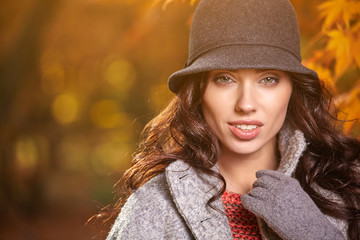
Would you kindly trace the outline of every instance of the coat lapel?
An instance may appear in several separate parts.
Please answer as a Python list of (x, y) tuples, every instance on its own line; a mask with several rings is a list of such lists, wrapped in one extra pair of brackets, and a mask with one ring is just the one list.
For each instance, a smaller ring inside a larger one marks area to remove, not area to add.
[(166, 170), (167, 181), (174, 201), (180, 213), (186, 222), (196, 239), (217, 239), (221, 240), (228, 239), (232, 239), (232, 235), (226, 214), (225, 213), (221, 198), (218, 199), (211, 204), (219, 211), (213, 209), (207, 205), (207, 201), (218, 192), (221, 187), (221, 182), (215, 177), (208, 176), (198, 172), (183, 161), (178, 160), (170, 165)]

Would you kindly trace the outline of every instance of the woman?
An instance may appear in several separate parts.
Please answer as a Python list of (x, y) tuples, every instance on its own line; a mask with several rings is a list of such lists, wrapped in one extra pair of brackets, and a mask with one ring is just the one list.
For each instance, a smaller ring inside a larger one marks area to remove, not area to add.
[(336, 118), (332, 117), (328, 111), (330, 101), (320, 82), (316, 73), (301, 64), (299, 34), (296, 16), (290, 3), (286, 0), (201, 0), (194, 16), (190, 37), (189, 57), (185, 68), (173, 74), (169, 79), (169, 89), (177, 95), (164, 111), (152, 120), (144, 129), (142, 143), (130, 169), (126, 172), (124, 178), (130, 194), (109, 234), (108, 239), (358, 239), (360, 235), (359, 216), (360, 190), (359, 167), (360, 143), (342, 135), (335, 129)]

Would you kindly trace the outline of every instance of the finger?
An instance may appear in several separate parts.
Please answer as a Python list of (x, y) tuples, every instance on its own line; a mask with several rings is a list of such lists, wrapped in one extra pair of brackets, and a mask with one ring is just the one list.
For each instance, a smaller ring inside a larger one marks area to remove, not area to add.
[(253, 184), (253, 188), (267, 188), (266, 180), (264, 181), (263, 179), (260, 179), (256, 180)]
[(295, 186), (299, 185), (299, 184), (298, 180), (294, 178), (284, 174), (284, 173), (277, 171), (266, 170), (266, 172), (261, 174), (263, 174), (263, 176), (268, 176), (276, 180), (272, 183), (276, 183), (277, 180), (277, 184), (282, 184), (288, 186), (288, 185)]
[(251, 212), (257, 215), (259, 215), (259, 213), (258, 209), (262, 209), (258, 207), (262, 205), (261, 202), (256, 199), (255, 199), (247, 194), (242, 194), (241, 196), (241, 200), (242, 204), (244, 207), (245, 208)]
[(277, 171), (269, 170), (260, 170), (256, 172), (256, 177), (259, 178), (263, 177), (264, 176), (269, 176), (275, 179), (280, 180), (291, 178), (283, 173)]
[(249, 196), (251, 195), (246, 194), (242, 194), (240, 200), (241, 198), (241, 202), (244, 207), (246, 208), (248, 208), (244, 206), (248, 206), (252, 202), (254, 201), (253, 197)]
[(281, 184), (280, 180), (269, 175), (263, 175), (260, 177), (254, 182), (253, 187), (256, 188), (261, 188), (270, 189), (275, 187)]
[(269, 192), (266, 188), (262, 188), (258, 187), (260, 188), (253, 188), (253, 189), (249, 191), (247, 195), (255, 199), (262, 200), (266, 199)]

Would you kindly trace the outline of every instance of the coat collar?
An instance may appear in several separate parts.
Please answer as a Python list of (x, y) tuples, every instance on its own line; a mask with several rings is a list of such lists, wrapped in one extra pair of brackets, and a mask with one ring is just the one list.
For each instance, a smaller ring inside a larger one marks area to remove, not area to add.
[(290, 128), (286, 123), (282, 128), (279, 133), (279, 137), (278, 141), (280, 154), (281, 158), (279, 166), (277, 171), (283, 172), (285, 175), (291, 176), (295, 170), (300, 158), (305, 150), (307, 145), (304, 135), (300, 130), (294, 130)]
[[(213, 209), (207, 205), (208, 200), (220, 190), (222, 183), (215, 177), (200, 173), (183, 161), (178, 160), (170, 164), (166, 169), (166, 177), (172, 197), (177, 208), (189, 227), (196, 239), (232, 239), (232, 233), (230, 227), (217, 227), (220, 226), (228, 226), (228, 220), (224, 210), (221, 198), (219, 198), (213, 202), (213, 206), (218, 210)], [(279, 134), (279, 150), (281, 155), (281, 159), (278, 170), (290, 176), (294, 171), (301, 156), (306, 147), (306, 142), (303, 133), (298, 130), (294, 130), (284, 125)], [(217, 170), (215, 165), (215, 170)]]

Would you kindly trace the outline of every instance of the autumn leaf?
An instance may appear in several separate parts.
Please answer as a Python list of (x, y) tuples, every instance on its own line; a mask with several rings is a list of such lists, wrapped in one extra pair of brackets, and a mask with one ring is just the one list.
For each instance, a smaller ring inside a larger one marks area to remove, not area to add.
[[(326, 88), (332, 90), (332, 92), (336, 92), (336, 87), (333, 81), (333, 77), (330, 69), (323, 64), (327, 64), (327, 61), (329, 57), (329, 54), (327, 52), (317, 50), (319, 51), (314, 51), (313, 55), (312, 57), (308, 59), (303, 61), (303, 64), (307, 67), (315, 71), (318, 75), (321, 80), (324, 81)], [(330, 57), (330, 58), (334, 58), (332, 57)]]
[(360, 67), (360, 21), (351, 28), (351, 36), (349, 40), (350, 42), (350, 52), (352, 56), (353, 60), (354, 59), (357, 66), (358, 67)]
[(326, 47), (326, 50), (331, 51), (335, 53), (336, 60), (335, 67), (335, 76), (336, 78), (342, 75), (347, 69), (350, 65), (352, 61), (351, 57), (350, 56), (350, 42), (348, 37), (341, 28), (337, 30), (328, 31), (327, 36), (330, 38)]
[(360, 4), (358, 1), (346, 0), (330, 0), (332, 1), (327, 1), (319, 6), (320, 11), (320, 16), (325, 18), (325, 20), (322, 28), (326, 30), (330, 28), (339, 20), (344, 22), (347, 28), (351, 27), (350, 26), (350, 22), (353, 16), (360, 13)]
[(323, 67), (320, 65), (312, 64), (311, 63), (309, 67), (318, 73), (319, 78), (323, 81), (324, 81), (325, 85), (327, 89), (331, 89), (334, 92), (336, 89), (331, 72), (328, 68)]

